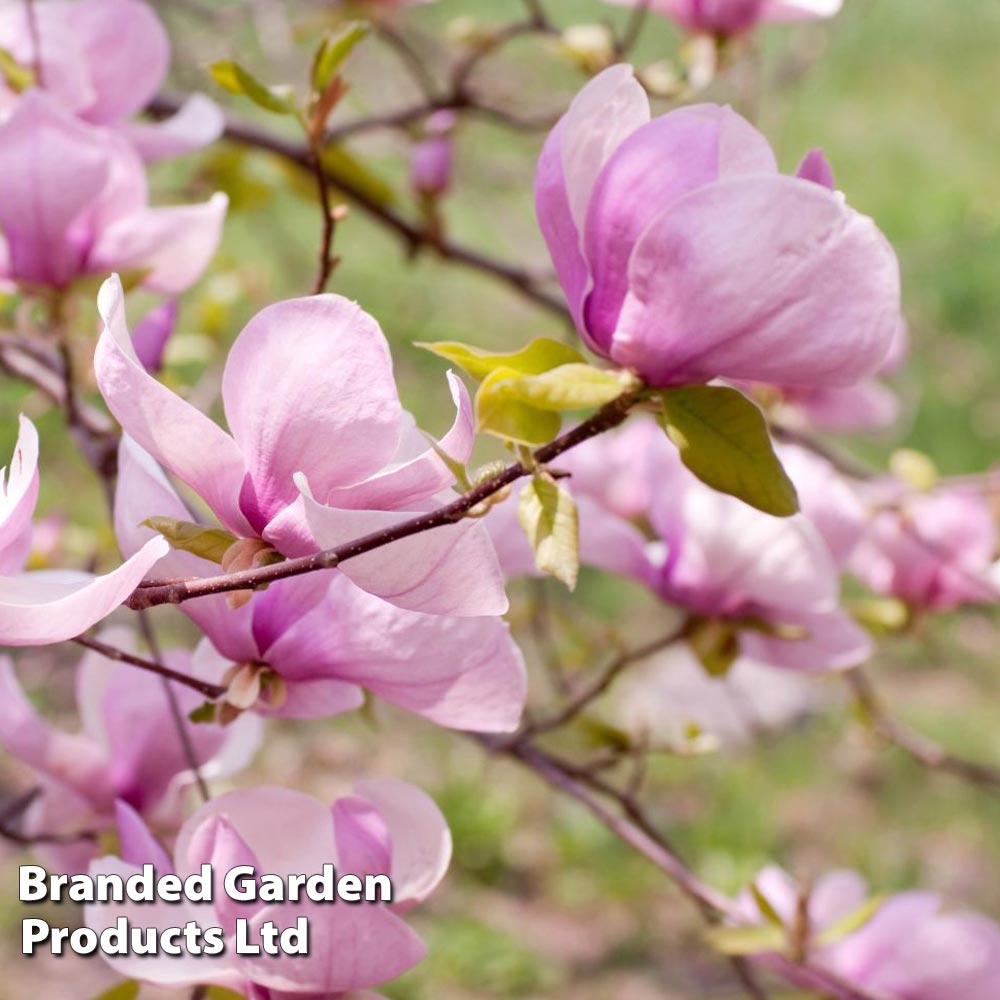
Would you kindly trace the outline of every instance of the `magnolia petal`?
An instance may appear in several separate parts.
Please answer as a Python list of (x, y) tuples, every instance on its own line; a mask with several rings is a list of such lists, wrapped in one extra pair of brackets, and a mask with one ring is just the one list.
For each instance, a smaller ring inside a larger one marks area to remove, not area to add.
[(167, 73), (170, 51), (168, 37), (157, 16), (149, 6), (136, 0), (84, 0), (84, 2), (64, 5), (66, 20), (65, 29), (74, 37), (86, 65), (94, 96), (83, 111), (84, 116), (94, 123), (107, 124), (128, 116), (145, 107), (156, 94)]
[(173, 873), (173, 865), (163, 846), (157, 841), (140, 815), (127, 803), (120, 800), (115, 803), (116, 824), (119, 836), (120, 856), (125, 863), (139, 867), (147, 863), (153, 864), (157, 877)]
[(745, 631), (740, 633), (740, 645), (742, 653), (752, 659), (771, 666), (807, 672), (850, 669), (863, 663), (872, 655), (872, 643), (869, 634), (848, 615), (838, 610), (822, 613), (793, 615), (776, 624), (803, 627), (808, 635), (799, 639), (785, 639), (755, 631)]
[(577, 327), (593, 349), (602, 354), (605, 344), (591, 341), (582, 318), (583, 303), (590, 279), (582, 253), (582, 241), (587, 208), (599, 172), (619, 144), (631, 133), (649, 120), (649, 103), (630, 66), (623, 64), (606, 69), (582, 89), (547, 140), (539, 161), (535, 184), (536, 213)]
[(221, 136), (225, 126), (225, 117), (219, 105), (203, 94), (196, 93), (188, 97), (178, 111), (170, 117), (158, 122), (129, 122), (121, 126), (122, 132), (138, 151), (145, 161), (152, 162), (185, 154), (209, 145)]
[(597, 178), (587, 210), (584, 237), (585, 254), (594, 284), (586, 303), (585, 318), (590, 336), (602, 343), (611, 343), (629, 287), (629, 263), (635, 244), (654, 216), (668, 211), (680, 197), (718, 179), (752, 173), (774, 173), (777, 167), (769, 144), (757, 130), (729, 108), (712, 105), (688, 106), (650, 121), (628, 136), (615, 151)]
[(719, 182), (686, 195), (650, 224), (635, 248), (630, 267), (630, 288), (611, 352), (618, 363), (635, 367), (646, 379), (660, 386), (728, 377), (791, 385), (846, 385), (876, 371), (890, 348), (899, 323), (899, 274), (895, 254), (872, 221), (848, 209), (837, 195), (814, 183), (780, 176), (757, 176)]
[[(482, 524), (466, 519), (458, 523), (419, 533), (344, 562), (341, 568), (358, 586), (402, 608), (442, 615), (475, 616), (504, 614), (508, 607), (501, 571), (488, 534)], [(401, 511), (363, 511), (341, 510), (319, 504), (309, 492), (309, 485), (302, 476), (298, 481), (301, 487), (305, 514), (314, 538), (320, 548), (330, 548), (398, 524), (415, 514)]]
[(446, 820), (438, 807), (428, 795), (413, 785), (394, 779), (370, 779), (358, 783), (355, 790), (357, 794), (375, 805), (388, 830), (392, 853), (392, 879), (395, 903), (418, 903), (427, 898), (444, 876), (451, 860), (452, 838)]
[(234, 440), (206, 416), (149, 375), (136, 356), (125, 319), (124, 298), (120, 280), (114, 275), (102, 285), (98, 298), (98, 307), (104, 323), (95, 358), (95, 369), (98, 385), (110, 410), (129, 435), (156, 460), (198, 494), (219, 518), (223, 525), (238, 535), (251, 535), (252, 531), (237, 506), (239, 490), (244, 474), (243, 458)]
[(73, 579), (46, 573), (28, 573), (15, 577), (0, 578), (0, 643), (13, 646), (46, 645), (67, 640), (81, 634), (113, 612), (132, 593), (152, 567), (169, 552), (169, 545), (161, 536), (148, 542), (132, 557), (111, 573), (97, 577), (72, 573)]
[[(334, 574), (322, 602), (298, 617), (264, 653), (265, 660), (292, 682), (326, 678), (362, 687), (442, 725), (478, 731), (509, 731), (518, 724), (525, 697), (524, 663), (505, 623), (495, 618), (450, 617), (404, 610), (357, 587), (344, 574)], [(291, 710), (286, 703), (280, 714), (288, 715)]]
[(338, 295), (322, 295), (280, 302), (262, 310), (245, 327), (230, 352), (225, 369), (222, 392), (228, 424), (245, 457), (248, 476), (242, 504), (259, 532), (299, 495), (292, 476), (301, 469), (307, 473), (317, 496), (322, 500), (331, 490), (358, 482), (377, 472), (390, 460), (398, 445), (402, 410), (395, 385), (387, 342), (376, 321), (356, 304)]
[(0, 576), (11, 575), (22, 569), (29, 553), (33, 531), (32, 519), (37, 501), (39, 485), (38, 464), (38, 434), (32, 422), (22, 415), (19, 419), (19, 434), (8, 470), (0, 470)]
[(101, 231), (88, 259), (88, 266), (91, 271), (134, 270), (148, 272), (143, 279), (143, 287), (167, 294), (178, 294), (186, 290), (200, 278), (217, 250), (228, 206), (226, 194), (217, 193), (203, 204), (144, 209), (114, 220)]
[[(331, 809), (338, 860), (338, 872), (360, 875), (392, 875), (392, 844), (389, 830), (377, 807), (366, 799), (358, 796), (346, 796), (335, 801)], [(393, 885), (394, 898), (399, 892)]]
[(4, 179), (4, 195), (0, 202), (0, 227), (6, 242), (6, 277), (57, 287), (67, 286), (80, 272), (84, 264), (85, 244), (72, 238), (71, 228), (99, 195), (108, 177), (109, 164), (101, 133), (70, 116), (41, 91), (30, 90), (21, 97), (9, 118), (0, 125), (0, 174)]
[[(393, 462), (384, 470), (356, 485), (333, 490), (327, 495), (327, 505), (355, 509), (398, 509), (434, 496), (455, 483), (454, 475), (434, 449), (428, 446), (423, 434), (414, 425), (402, 443), (400, 449), (418, 447), (416, 454), (407, 456), (398, 453)], [(447, 376), (456, 414), (452, 427), (437, 443), (437, 449), (464, 466), (470, 459), (475, 437), (475, 419), (469, 394), (461, 380), (451, 371)]]
[(306, 903), (268, 906), (261, 910), (251, 922), (249, 933), (252, 941), (263, 923), (272, 920), (280, 930), (294, 926), (298, 918), (305, 917), (309, 927), (309, 955), (245, 956), (236, 958), (236, 966), (247, 979), (268, 989), (323, 997), (378, 984), (397, 977), (420, 962), (426, 954), (426, 949), (419, 937), (404, 921), (385, 906), (366, 904), (352, 906)]

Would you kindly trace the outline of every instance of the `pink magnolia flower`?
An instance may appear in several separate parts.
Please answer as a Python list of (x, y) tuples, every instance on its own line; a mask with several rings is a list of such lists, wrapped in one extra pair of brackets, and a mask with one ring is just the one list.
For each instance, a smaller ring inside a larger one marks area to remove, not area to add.
[(151, 290), (172, 293), (183, 291), (201, 275), (218, 246), (228, 199), (219, 193), (202, 205), (150, 208), (144, 166), (133, 149), (120, 136), (72, 117), (41, 91), (25, 93), (8, 119), (0, 125), (0, 172), (4, 176), (5, 196), (0, 202), (0, 278), (62, 289), (83, 275), (102, 274), (114, 269), (144, 272), (143, 284)]
[(870, 485), (864, 496), (874, 510), (861, 540), (850, 558), (849, 569), (874, 591), (897, 597), (918, 609), (946, 611), (965, 603), (997, 601), (998, 590), (990, 575), (998, 550), (998, 530), (995, 516), (985, 495), (970, 488), (946, 487), (922, 494), (899, 482), (886, 480)]
[(149, 571), (169, 550), (167, 542), (160, 536), (151, 538), (117, 569), (107, 575), (98, 577), (74, 571), (48, 571), (22, 572), (30, 549), (33, 516), (38, 493), (38, 437), (32, 422), (21, 416), (20, 433), (6, 480), (0, 472), (0, 644), (15, 646), (44, 645), (63, 641), (81, 634), (108, 615), (126, 599)]
[[(93, 124), (113, 127), (129, 140), (145, 159), (152, 160), (178, 155), (213, 142), (221, 134), (225, 121), (219, 107), (204, 95), (194, 94), (172, 118), (158, 123), (138, 123), (129, 120), (151, 102), (164, 81), (169, 67), (170, 48), (168, 36), (152, 9), (137, 0), (51, 0), (33, 5), (19, 1), (8, 3), (0, 13), (0, 46), (24, 67), (40, 71), (36, 86), (43, 88), (63, 110)], [(0, 114), (15, 107), (22, 97), (0, 81)]]
[(899, 278), (895, 255), (873, 222), (850, 209), (841, 196), (815, 180), (814, 164), (807, 159), (802, 177), (781, 176), (767, 140), (732, 109), (711, 105), (685, 107), (651, 121), (648, 99), (627, 65), (617, 65), (601, 73), (580, 92), (547, 141), (538, 166), (535, 190), (538, 218), (579, 332), (595, 352), (637, 372), (651, 384), (665, 386), (724, 378), (816, 387), (849, 385), (874, 372), (887, 354), (899, 321)]
[[(666, 602), (699, 617), (726, 625), (736, 631), (740, 654), (763, 664), (800, 670), (840, 669), (856, 665), (868, 657), (871, 645), (865, 633), (838, 607), (839, 574), (825, 542), (805, 515), (777, 519), (704, 485), (683, 467), (675, 449), (651, 419), (633, 418), (623, 430), (589, 440), (559, 462), (571, 474), (568, 482), (579, 507), (581, 561), (638, 580)], [(487, 517), (504, 570), (514, 575), (533, 570), (533, 554), (516, 524), (516, 502), (506, 502)], [(621, 457), (633, 447), (631, 468)], [(574, 471), (580, 464), (587, 471), (578, 479)], [(593, 473), (602, 468), (610, 470), (604, 478)], [(640, 497), (646, 506), (636, 509)]]
[[(518, 725), (526, 695), (525, 664), (505, 622), (497, 617), (455, 617), (405, 610), (354, 585), (345, 573), (327, 570), (278, 581), (240, 607), (231, 609), (224, 594), (200, 598), (180, 605), (209, 638), (196, 651), (192, 667), (197, 676), (215, 683), (225, 683), (238, 672), (243, 694), (229, 693), (230, 704), (272, 715), (300, 718), (323, 717), (359, 708), (364, 703), (364, 689), (444, 726), (480, 731), (511, 731)], [(126, 438), (121, 448), (115, 512), (116, 529), (124, 552), (139, 549), (151, 531), (138, 523), (150, 511), (188, 521), (190, 513), (149, 456)], [(156, 571), (180, 577), (212, 575), (219, 568), (189, 553), (171, 552)], [(280, 697), (273, 696), (275, 678), (282, 684)]]
[[(858, 912), (868, 899), (866, 882), (855, 872), (840, 870), (825, 874), (809, 891), (807, 952), (811, 965), (834, 974), (847, 985), (884, 1000), (991, 1000), (1000, 994), (1000, 926), (979, 913), (944, 911), (940, 897), (928, 891), (907, 891), (887, 897), (868, 921), (850, 935), (829, 943), (819, 940), (842, 920)], [(769, 866), (756, 879), (755, 886), (788, 928), (795, 928), (801, 890), (784, 870)], [(748, 918), (761, 922), (765, 919), (749, 891), (741, 899)]]
[[(347, 299), (332, 294), (282, 302), (264, 309), (241, 332), (227, 358), (221, 393), (231, 435), (148, 374), (137, 358), (126, 324), (121, 283), (113, 277), (101, 289), (98, 305), (105, 324), (94, 362), (98, 384), (109, 408), (132, 438), (206, 503), (224, 528), (241, 538), (264, 540), (283, 556), (294, 557), (353, 540), (434, 507), (455, 479), (400, 405), (386, 341), (376, 321)], [(501, 573), (486, 529), (468, 518), (458, 524), (418, 534), (344, 563), (343, 572), (360, 586), (404, 608), (460, 616), (499, 615), (508, 608)], [(458, 415), (438, 446), (461, 463), (468, 460), (475, 437), (470, 402), (461, 381), (448, 374)], [(148, 508), (137, 519), (164, 513)]]
[[(751, 29), (761, 22), (784, 22), (832, 17), (841, 10), (842, 0), (653, 0), (651, 8), (670, 18), (687, 30), (723, 36), (738, 34)], [(638, 6), (639, 0), (607, 0), (625, 6)]]
[(614, 715), (615, 721), (653, 747), (664, 744), (684, 746), (694, 728), (698, 734), (727, 747), (743, 746), (765, 733), (788, 728), (811, 713), (820, 702), (818, 687), (810, 678), (743, 658), (737, 660), (723, 677), (713, 677), (707, 673), (686, 645), (676, 644), (627, 672), (617, 684)]
[[(114, 827), (116, 802), (126, 802), (163, 833), (175, 832), (183, 817), (183, 795), (194, 779), (160, 677), (110, 660), (95, 652), (86, 652), (76, 670), (76, 698), (83, 728), (76, 734), (53, 727), (36, 713), (20, 688), (11, 660), (0, 656), (0, 746), (39, 776), (41, 792), (24, 816), (25, 834), (69, 834), (86, 830), (99, 832)], [(205, 778), (219, 777), (237, 771), (247, 764), (260, 741), (260, 720), (248, 715), (226, 729), (216, 725), (191, 726), (190, 740)], [(84, 872), (98, 846), (94, 840), (58, 845), (41, 845), (47, 862), (69, 872)], [(184, 715), (198, 706), (200, 697), (189, 688), (173, 684), (174, 693)], [(112, 645), (134, 651), (131, 632), (116, 628), (104, 636)], [(173, 650), (165, 654), (166, 665), (188, 673), (190, 655)]]
[(389, 875), (393, 890), (392, 903), (321, 904), (308, 901), (279, 904), (233, 903), (218, 885), (211, 904), (95, 904), (85, 907), (86, 924), (99, 932), (124, 915), (133, 926), (167, 928), (193, 920), (201, 927), (219, 926), (232, 936), (237, 918), (250, 920), (251, 934), (269, 919), (283, 929), (303, 916), (309, 920), (309, 954), (304, 956), (237, 956), (232, 939), (220, 957), (125, 956), (106, 959), (121, 975), (167, 986), (219, 983), (256, 1000), (327, 1000), (395, 978), (418, 963), (427, 949), (400, 915), (429, 896), (449, 867), (452, 840), (443, 816), (427, 794), (404, 782), (384, 779), (359, 782), (354, 794), (336, 800), (330, 808), (309, 796), (282, 788), (260, 787), (221, 796), (202, 807), (182, 828), (171, 860), (132, 811), (120, 810), (121, 858), (108, 856), (91, 864), (91, 874), (114, 873), (127, 877), (145, 863), (187, 877), (207, 862), (220, 874), (239, 864), (253, 865), (259, 874), (319, 874), (324, 864), (334, 863), (337, 875)]

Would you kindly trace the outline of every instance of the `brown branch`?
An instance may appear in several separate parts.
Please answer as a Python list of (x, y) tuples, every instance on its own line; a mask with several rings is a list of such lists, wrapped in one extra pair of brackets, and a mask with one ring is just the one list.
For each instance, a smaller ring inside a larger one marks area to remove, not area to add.
[[(505, 755), (535, 773), (556, 790), (581, 804), (607, 829), (664, 873), (711, 923), (724, 918), (741, 924), (746, 922), (746, 916), (735, 901), (714, 889), (696, 875), (656, 829), (636, 801), (601, 779), (583, 774), (571, 763), (528, 742), (520, 743), (484, 735), (474, 735), (474, 739), (488, 750)], [(879, 1000), (871, 994), (842, 980), (836, 975), (777, 954), (768, 954), (768, 966), (783, 978), (796, 985), (815, 990), (838, 1000)], [(748, 963), (738, 957), (732, 962), (745, 991), (756, 1000), (766, 1000), (766, 995), (758, 984)], [(604, 804), (599, 796), (612, 799), (622, 814)]]
[(615, 56), (620, 60), (626, 57), (637, 44), (640, 38), (651, 7), (651, 0), (644, 0), (633, 7), (622, 36), (615, 41)]
[(27, 834), (13, 828), (10, 824), (21, 817), (42, 793), (41, 787), (37, 786), (16, 798), (0, 811), (0, 836), (20, 846), (30, 846), (43, 843), (54, 844), (66, 844), (97, 840), (99, 835), (97, 831), (89, 830), (82, 830), (61, 834), (49, 833)]
[(632, 407), (643, 398), (643, 389), (622, 395), (602, 408), (590, 418), (551, 442), (535, 450), (530, 463), (515, 462), (468, 491), (449, 504), (333, 548), (310, 555), (254, 569), (211, 577), (148, 582), (139, 586), (124, 604), (136, 610), (163, 604), (176, 604), (207, 595), (250, 589), (282, 579), (334, 568), (351, 559), (405, 538), (433, 529), (455, 524), (476, 507), (516, 481), (532, 474), (534, 466), (546, 464), (582, 442), (614, 428), (624, 421)]
[(331, 199), (331, 193), (328, 175), (323, 166), (321, 149), (317, 147), (310, 150), (310, 159), (317, 184), (317, 188), (322, 216), (321, 240), (318, 255), (318, 270), (311, 294), (317, 295), (324, 292), (337, 262), (333, 255), (333, 243), (336, 227), (336, 219)]
[(895, 718), (888, 712), (870, 680), (860, 669), (856, 668), (845, 675), (845, 679), (853, 692), (856, 702), (871, 722), (873, 730), (886, 742), (907, 754), (923, 766), (961, 779), (996, 794), (1000, 794), (1000, 769), (967, 760), (954, 754), (932, 740), (917, 732)]
[(163, 678), (186, 686), (213, 700), (222, 696), (225, 692), (225, 688), (175, 670), (157, 662), (137, 656), (93, 638), (85, 636), (78, 636), (70, 641), (101, 654), (109, 659), (136, 667), (158, 675)]

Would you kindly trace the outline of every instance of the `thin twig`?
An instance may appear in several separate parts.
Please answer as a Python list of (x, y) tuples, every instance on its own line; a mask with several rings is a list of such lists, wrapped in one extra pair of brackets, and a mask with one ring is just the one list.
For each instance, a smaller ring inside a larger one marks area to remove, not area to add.
[[(188, 720), (185, 718), (176, 692), (167, 678), (161, 676), (161, 681), (176, 732), (189, 768), (193, 775), (202, 801), (207, 803), (211, 797), (207, 784), (201, 771), (200, 763), (191, 738)], [(138, 615), (139, 619), (139, 627), (154, 662), (163, 667), (163, 657), (147, 611), (140, 611)]]
[(846, 673), (845, 679), (854, 694), (857, 703), (871, 721), (874, 731), (889, 744), (901, 750), (925, 767), (957, 777), (996, 794), (1000, 794), (1000, 769), (967, 760), (954, 754), (927, 737), (917, 732), (895, 718), (889, 713), (868, 677), (858, 668)]
[(218, 685), (213, 684), (175, 670), (155, 661), (140, 657), (88, 636), (78, 636), (70, 641), (101, 654), (109, 659), (136, 667), (158, 675), (163, 678), (186, 686), (213, 700), (222, 696), (226, 689)]
[(615, 56), (620, 60), (627, 56), (639, 41), (651, 7), (651, 0), (641, 0), (641, 2), (633, 7), (624, 31), (621, 37), (615, 40)]
[(680, 627), (661, 637), (633, 650), (624, 652), (615, 657), (592, 681), (584, 686), (560, 709), (547, 718), (539, 720), (524, 728), (524, 734), (530, 737), (559, 728), (573, 720), (594, 701), (607, 691), (620, 674), (631, 665), (669, 646), (683, 638), (688, 628), (688, 623), (684, 622)]

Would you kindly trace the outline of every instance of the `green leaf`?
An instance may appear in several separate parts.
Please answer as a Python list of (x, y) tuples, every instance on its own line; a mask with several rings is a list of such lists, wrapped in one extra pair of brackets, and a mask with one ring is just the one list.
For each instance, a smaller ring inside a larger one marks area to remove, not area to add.
[(210, 701), (206, 701), (199, 706), (188, 713), (188, 720), (195, 724), (205, 724), (214, 723), (216, 718), (216, 704)]
[(276, 114), (292, 114), (296, 109), (294, 94), (288, 87), (274, 88), (266, 86), (236, 62), (229, 60), (221, 60), (212, 64), (209, 69), (216, 83), (231, 93), (246, 97), (259, 107)]
[(587, 364), (584, 356), (573, 347), (548, 338), (536, 338), (521, 350), (511, 353), (493, 353), (458, 342), (417, 343), (416, 345), (437, 355), (461, 367), (477, 380), (482, 380), (501, 367), (510, 371), (512, 376), (537, 375), (568, 364)]
[(542, 410), (558, 412), (600, 406), (610, 402), (635, 385), (635, 379), (629, 372), (601, 369), (585, 363), (571, 363), (562, 365), (537, 375), (530, 375), (496, 383), (495, 390), (500, 394)]
[(575, 588), (579, 570), (579, 529), (577, 508), (572, 496), (549, 476), (542, 474), (536, 476), (521, 490), (518, 507), (518, 518), (534, 551), (536, 567), (560, 580), (571, 590)]
[(326, 145), (322, 151), (322, 162), (332, 185), (348, 194), (355, 192), (378, 207), (384, 208), (390, 206), (397, 198), (392, 187), (341, 146), (335, 145)]
[(312, 84), (315, 91), (323, 92), (354, 49), (370, 33), (370, 25), (363, 21), (349, 21), (338, 33), (328, 36), (322, 43), (317, 51), (312, 70)]
[(765, 421), (759, 409), (738, 391), (729, 387), (704, 385), (665, 390), (659, 394), (662, 402), (661, 420), (669, 436), (677, 446), (684, 464), (703, 482), (717, 490), (737, 497), (757, 509), (776, 516), (790, 516), (799, 510), (795, 488), (774, 452)]
[(20, 93), (34, 85), (35, 81), (35, 73), (31, 68), (20, 63), (9, 50), (0, 47), (0, 74), (11, 90)]
[(723, 677), (728, 673), (739, 654), (739, 644), (734, 627), (730, 623), (711, 619), (701, 619), (692, 623), (687, 632), (688, 643), (704, 670), (712, 677)]
[(205, 1000), (243, 1000), (243, 995), (218, 985), (208, 987), (205, 993)]
[(770, 952), (779, 952), (785, 949), (787, 941), (784, 928), (770, 924), (733, 927), (713, 927), (706, 932), (706, 937), (710, 945), (717, 951), (724, 955), (735, 956), (746, 956)]
[(759, 888), (756, 883), (751, 883), (750, 888), (751, 893), (761, 913), (770, 924), (780, 927), (784, 926), (781, 918), (770, 902)]
[(475, 402), (477, 429), (516, 443), (532, 446), (543, 444), (551, 440), (560, 432), (561, 418), (557, 413), (542, 410), (512, 398), (504, 390), (505, 384), (519, 375), (514, 370), (502, 367), (493, 370), (483, 381), (476, 395)]
[(153, 516), (143, 521), (142, 525), (150, 528), (164, 536), (173, 548), (188, 552), (212, 562), (221, 563), (223, 555), (237, 540), (236, 536), (220, 528), (214, 528), (166, 517)]
[(875, 896), (868, 900), (860, 907), (847, 915), (817, 936), (816, 943), (819, 947), (824, 947), (834, 944), (856, 932), (868, 923), (879, 909), (884, 901), (883, 896)]
[(134, 980), (127, 980), (119, 983), (98, 995), (94, 1000), (134, 1000), (139, 994), (141, 988), (141, 984)]

